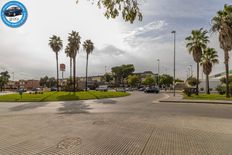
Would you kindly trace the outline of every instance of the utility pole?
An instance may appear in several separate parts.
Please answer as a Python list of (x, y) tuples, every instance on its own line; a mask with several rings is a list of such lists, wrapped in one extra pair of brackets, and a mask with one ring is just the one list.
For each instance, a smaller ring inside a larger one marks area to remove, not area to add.
[(105, 75), (107, 72), (107, 66), (105, 66)]
[(192, 65), (188, 65), (190, 66), (190, 75), (192, 78), (193, 74), (193, 70)]
[(174, 97), (176, 93), (175, 90), (175, 85), (176, 81), (175, 83), (176, 79), (175, 81), (176, 77), (176, 72), (175, 74), (176, 70), (176, 31), (174, 30), (175, 31), (170, 32), (174, 34), (174, 76), (173, 89), (173, 93)]
[(14, 82), (14, 72), (12, 72), (12, 78)]
[(157, 59), (158, 65), (158, 77), (157, 80), (158, 78), (157, 85), (159, 86), (160, 73), (160, 59)]

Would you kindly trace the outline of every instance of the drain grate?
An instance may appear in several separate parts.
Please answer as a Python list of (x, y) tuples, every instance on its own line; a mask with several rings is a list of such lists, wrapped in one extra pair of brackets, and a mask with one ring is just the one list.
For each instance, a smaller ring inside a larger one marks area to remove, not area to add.
[(66, 138), (64, 139), (57, 144), (57, 148), (60, 149), (69, 149), (77, 146), (81, 144), (81, 139), (79, 138)]

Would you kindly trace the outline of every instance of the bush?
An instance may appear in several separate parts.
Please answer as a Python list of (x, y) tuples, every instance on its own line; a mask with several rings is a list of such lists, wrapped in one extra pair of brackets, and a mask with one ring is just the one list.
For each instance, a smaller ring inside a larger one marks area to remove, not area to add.
[(199, 79), (197, 82), (197, 78), (193, 77), (189, 77), (187, 80), (187, 83), (191, 86), (197, 86), (195, 85), (200, 84), (200, 83)]
[(183, 92), (185, 92), (183, 93), (189, 97), (193, 94), (192, 93), (191, 90), (187, 87), (185, 87)]
[(218, 85), (216, 89), (220, 95), (224, 95), (226, 91), (226, 87), (222, 85)]

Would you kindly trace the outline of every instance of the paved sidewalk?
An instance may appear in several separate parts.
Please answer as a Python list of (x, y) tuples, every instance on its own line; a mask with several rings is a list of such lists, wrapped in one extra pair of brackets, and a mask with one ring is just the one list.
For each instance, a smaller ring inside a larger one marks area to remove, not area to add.
[(232, 106), (232, 101), (218, 100), (195, 100), (183, 99), (183, 95), (181, 93), (177, 93), (176, 96), (174, 96), (171, 94), (166, 94), (168, 97), (166, 99), (162, 99), (158, 101), (161, 102), (165, 102), (180, 103), (199, 103), (214, 104), (231, 104)]
[(0, 103), (0, 155), (232, 155), (232, 106), (228, 105), (196, 104), (176, 104), (170, 103), (161, 104), (154, 103), (154, 100), (165, 99), (170, 97), (164, 93), (156, 94), (148, 94), (134, 91), (131, 96), (121, 98), (81, 101), (31, 103), (33, 102), (23, 103)]

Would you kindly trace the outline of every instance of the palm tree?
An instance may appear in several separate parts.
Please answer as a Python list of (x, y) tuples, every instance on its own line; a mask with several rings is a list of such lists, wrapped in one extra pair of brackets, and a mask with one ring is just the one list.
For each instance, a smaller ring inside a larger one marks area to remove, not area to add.
[(69, 43), (69, 47), (71, 52), (71, 54), (73, 61), (73, 79), (74, 89), (74, 93), (76, 90), (76, 57), (78, 52), (80, 48), (80, 42), (81, 44), (80, 40), (81, 38), (78, 32), (74, 31), (72, 31), (69, 35), (68, 39)]
[(212, 25), (211, 30), (214, 32), (219, 32), (219, 40), (221, 49), (223, 49), (224, 53), (224, 59), (226, 74), (226, 97), (228, 98), (230, 97), (229, 92), (229, 53), (232, 49), (232, 10), (232, 5), (225, 5), (223, 10), (218, 11), (216, 16), (212, 18)]
[[(204, 31), (202, 28), (198, 30), (192, 30), (191, 34), (190, 36), (186, 38), (187, 43), (186, 46), (188, 49), (189, 53), (193, 55), (194, 60), (197, 64), (197, 81), (199, 81), (199, 64), (201, 60), (202, 54), (203, 49), (205, 49), (208, 42), (209, 42), (207, 34), (208, 33), (205, 29)], [(198, 95), (199, 91), (198, 87), (198, 83), (196, 86), (196, 95)]]
[(85, 50), (87, 55), (86, 62), (86, 90), (87, 92), (88, 82), (88, 64), (89, 54), (91, 54), (94, 49), (94, 45), (91, 40), (86, 40), (83, 45), (83, 47)]
[(206, 93), (209, 94), (210, 94), (209, 85), (209, 74), (211, 73), (213, 65), (217, 63), (219, 63), (217, 52), (214, 48), (206, 48), (203, 52), (203, 54), (201, 60), (200, 65), (203, 66), (203, 71), (206, 76)]
[(57, 76), (57, 91), (59, 91), (59, 76), (58, 61), (58, 55), (59, 51), (63, 48), (63, 44), (61, 39), (59, 39), (61, 38), (55, 35), (54, 35), (50, 38), (49, 43), (49, 45), (53, 51), (54, 53), (55, 51), (56, 56), (56, 60)]
[(70, 49), (69, 44), (68, 44), (65, 49), (66, 56), (70, 58), (70, 80), (72, 77), (72, 54)]

